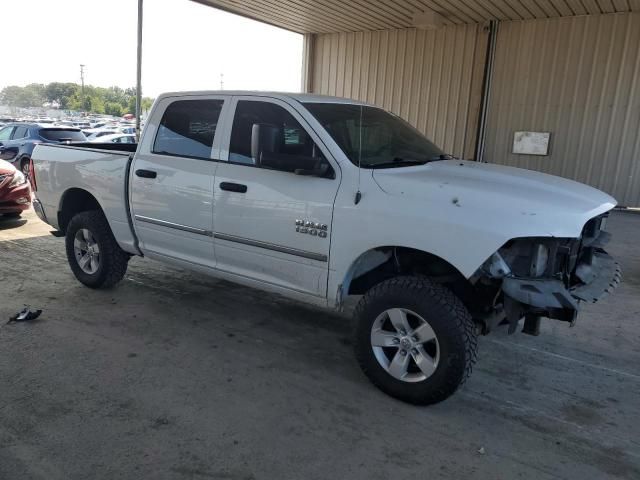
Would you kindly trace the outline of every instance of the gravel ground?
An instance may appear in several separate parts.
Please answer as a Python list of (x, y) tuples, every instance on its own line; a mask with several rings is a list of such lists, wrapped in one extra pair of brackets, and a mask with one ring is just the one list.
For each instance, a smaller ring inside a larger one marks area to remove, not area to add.
[(44, 311), (36, 322), (0, 326), (0, 479), (306, 479), (577, 479), (640, 478), (640, 335), (637, 324), (640, 307), (640, 214), (614, 213), (608, 225), (614, 236), (610, 250), (623, 265), (624, 282), (614, 295), (586, 308), (574, 329), (560, 322), (544, 321), (541, 336), (507, 335), (504, 329), (480, 340), (479, 361), (468, 384), (451, 399), (433, 407), (413, 407), (391, 399), (374, 388), (359, 371), (351, 351), (349, 318), (301, 306), (260, 292), (203, 277), (143, 259), (132, 259), (126, 279), (112, 291), (91, 291), (74, 280), (66, 263), (63, 240), (49, 235), (49, 228), (29, 212), (22, 221), (0, 220), (0, 320), (2, 324), (26, 302)]

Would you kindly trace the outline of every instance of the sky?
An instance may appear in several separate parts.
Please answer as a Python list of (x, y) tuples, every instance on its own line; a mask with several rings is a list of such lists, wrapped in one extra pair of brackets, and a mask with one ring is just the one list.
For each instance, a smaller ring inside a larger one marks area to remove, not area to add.
[[(225, 89), (270, 90), (296, 92), (300, 91), (301, 76), (302, 36), (294, 33), (221, 11), (187, 0), (144, 0), (144, 15), (142, 85), (143, 95), (153, 97), (165, 91), (220, 89), (222, 73)], [(85, 65), (85, 84), (104, 87), (117, 85), (124, 88), (136, 85), (137, 0), (2, 0), (2, 36), (8, 55), (0, 72), (0, 89), (9, 85), (25, 85), (31, 83), (80, 82), (80, 63)], [(19, 39), (20, 48), (9, 47), (14, 43), (8, 39)]]

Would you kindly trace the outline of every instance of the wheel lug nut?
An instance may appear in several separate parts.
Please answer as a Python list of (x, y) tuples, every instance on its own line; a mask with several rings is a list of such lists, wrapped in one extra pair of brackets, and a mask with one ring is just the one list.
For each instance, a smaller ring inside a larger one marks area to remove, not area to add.
[(418, 349), (412, 349), (411, 352), (412, 354), (416, 354), (418, 353), (417, 350)]
[(412, 336), (412, 341), (416, 342), (420, 341), (419, 340), (417, 336)]
[(398, 344), (400, 341), (398, 338), (393, 338), (393, 343)]
[(405, 350), (401, 350), (400, 353), (402, 356), (406, 356), (407, 355), (407, 351)]

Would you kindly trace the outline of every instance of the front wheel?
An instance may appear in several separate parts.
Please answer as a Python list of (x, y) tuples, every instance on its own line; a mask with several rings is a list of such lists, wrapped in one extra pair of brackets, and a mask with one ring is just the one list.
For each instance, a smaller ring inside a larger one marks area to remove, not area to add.
[(397, 277), (376, 285), (361, 299), (355, 311), (356, 323), (355, 351), (359, 363), (363, 371), (376, 386), (389, 395), (409, 403), (425, 405), (440, 402), (452, 395), (470, 374), (477, 355), (477, 336), (473, 320), (462, 302), (447, 288), (424, 277)]
[(85, 211), (74, 216), (67, 227), (65, 240), (67, 257), (71, 269), (78, 280), (85, 285), (91, 288), (109, 288), (116, 284), (124, 277), (130, 257), (118, 245), (102, 212), (98, 211)]

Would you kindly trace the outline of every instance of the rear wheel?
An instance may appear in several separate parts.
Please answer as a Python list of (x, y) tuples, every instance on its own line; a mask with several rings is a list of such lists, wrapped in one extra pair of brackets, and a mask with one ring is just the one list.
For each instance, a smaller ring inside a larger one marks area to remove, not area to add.
[(432, 404), (442, 401), (454, 393), (470, 374), (477, 355), (477, 336), (474, 323), (468, 311), (459, 299), (445, 287), (425, 277), (398, 277), (381, 283), (374, 287), (362, 298), (355, 311), (356, 321), (355, 351), (358, 361), (363, 371), (375, 385), (389, 395), (413, 404)]
[(26, 179), (29, 180), (30, 178), (29, 174), (30, 170), (30, 161), (27, 157), (21, 161), (20, 168)]
[(119, 247), (102, 212), (98, 211), (88, 211), (79, 213), (72, 218), (67, 228), (65, 241), (68, 261), (72, 271), (79, 281), (90, 288), (108, 288), (118, 283), (124, 276), (130, 256)]

